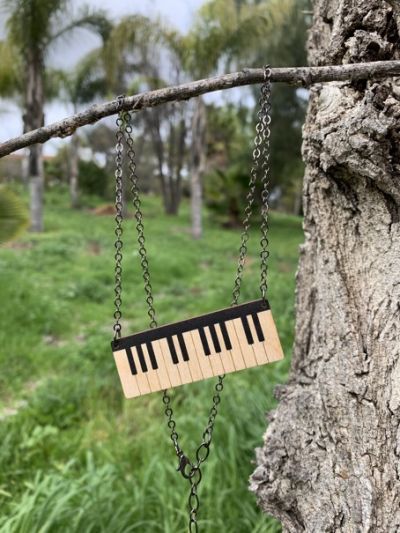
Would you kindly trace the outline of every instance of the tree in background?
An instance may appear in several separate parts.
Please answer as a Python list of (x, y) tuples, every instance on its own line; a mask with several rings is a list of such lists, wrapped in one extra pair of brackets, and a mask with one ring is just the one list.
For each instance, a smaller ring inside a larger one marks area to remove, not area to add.
[[(298, 214), (301, 210), (301, 187), (303, 172), (303, 165), (300, 152), (301, 142), (301, 128), (305, 118), (306, 98), (296, 88), (284, 85), (274, 86), (272, 91), (271, 171), (270, 190), (276, 192), (275, 206)], [(236, 225), (243, 209), (248, 185), (248, 175), (251, 164), (250, 157), (254, 135), (255, 114), (259, 109), (255, 105), (253, 117), (238, 114), (240, 122), (236, 128), (230, 129), (227, 124), (227, 140), (224, 144), (228, 156), (219, 161), (214, 168), (207, 167), (211, 173), (206, 180), (206, 190), (208, 205), (215, 211), (221, 214), (225, 212), (228, 216), (228, 224)], [(305, 47), (308, 20), (305, 13), (309, 0), (300, 0), (284, 4), (284, 12), (273, 2), (270, 6), (271, 12), (256, 11), (255, 18), (270, 16), (270, 23), (274, 22), (274, 31), (268, 33), (267, 38), (260, 39), (257, 46), (248, 43), (245, 47), (240, 45), (240, 41), (236, 41), (232, 44), (231, 61), (240, 62), (249, 66), (259, 66), (267, 62), (277, 65), (290, 66), (306, 64)], [(217, 142), (221, 132), (217, 122), (210, 121), (208, 135), (210, 141), (214, 136)], [(259, 90), (257, 87), (251, 90), (256, 103), (259, 96)], [(262, 2), (258, 2), (258, 10), (262, 9)], [(220, 115), (229, 112), (229, 106)], [(213, 146), (212, 140), (208, 145), (208, 149)], [(244, 8), (246, 2), (238, 2)], [(231, 142), (227, 141), (230, 134)]]
[[(108, 90), (108, 86), (106, 78), (104, 74), (103, 53), (103, 49), (99, 48), (90, 52), (77, 64), (73, 70), (67, 72), (63, 71), (59, 72), (59, 80), (61, 84), (61, 90), (65, 97), (66, 101), (72, 104), (74, 113), (78, 112), (81, 105), (86, 104), (93, 101), (97, 96), (106, 95)], [(69, 174), (69, 179), (71, 206), (76, 209), (79, 205), (79, 189), (78, 185), (79, 173), (79, 135), (77, 131), (71, 136), (70, 147)], [(103, 32), (103, 36), (105, 39), (109, 36)]]
[[(184, 56), (185, 65), (192, 76), (198, 78), (209, 76), (221, 69), (237, 68), (241, 66), (250, 66), (257, 62), (261, 42), (263, 47), (280, 39), (283, 34), (285, 23), (295, 8), (296, 0), (275, 0), (255, 2), (248, 0), (210, 0), (201, 7), (193, 27), (186, 40), (186, 56)], [(195, 238), (201, 237), (202, 232), (201, 212), (202, 202), (202, 178), (205, 171), (206, 132), (206, 112), (203, 99), (199, 96), (196, 100), (192, 123), (192, 163), (190, 167), (192, 200), (192, 233)]]
[[(66, 37), (78, 28), (86, 28), (104, 35), (109, 29), (109, 24), (103, 12), (95, 12), (83, 7), (75, 17), (72, 13), (71, 2), (67, 0), (3, 0), (2, 4), (8, 15), (6, 41), (2, 43), (2, 48), (7, 50), (6, 57), (12, 72), (6, 75), (2, 70), (7, 79), (0, 83), (7, 91), (9, 95), (11, 91), (11, 82), (16, 82), (14, 91), (21, 95), (24, 111), (23, 117), (24, 131), (28, 131), (41, 127), (44, 123), (44, 107), (47, 95), (45, 90), (46, 72), (46, 64), (50, 50), (62, 37)], [(43, 188), (44, 184), (43, 175), (42, 150), (40, 145), (34, 145), (29, 148), (29, 162), (31, 227), (32, 231), (43, 231)]]
[[(125, 17), (115, 25), (106, 48), (107, 75), (115, 93), (131, 93), (148, 90), (182, 82), (183, 68), (180, 60), (181, 42), (179, 34), (157, 19), (153, 20), (139, 15)], [(182, 171), (185, 153), (185, 142), (187, 129), (183, 105), (172, 104), (143, 111), (140, 116), (136, 116), (135, 125), (136, 131), (140, 131), (138, 143), (141, 149), (147, 137), (152, 144), (155, 164), (154, 169), (158, 177), (165, 213), (170, 214), (177, 214), (181, 197)]]
[(251, 138), (253, 134), (252, 111), (246, 106), (240, 106), (230, 104), (223, 106), (207, 105), (207, 164), (205, 184), (205, 197), (207, 206), (214, 212), (225, 226), (235, 227), (241, 224), (249, 178), (249, 169), (251, 165)]
[[(307, 4), (307, 0), (279, 0), (252, 2), (248, 0), (233, 1), (210, 0), (201, 7), (189, 33), (183, 36), (167, 27), (163, 22), (138, 15), (125, 17), (112, 27), (105, 21), (98, 24), (101, 34), (107, 41), (102, 51), (94, 52), (84, 59), (75, 72), (64, 76), (64, 96), (73, 103), (75, 109), (92, 99), (98, 90), (114, 95), (124, 93), (130, 94), (184, 81), (194, 77), (204, 77), (223, 70), (263, 64), (268, 56), (283, 64), (303, 64), (305, 32), (304, 15), (301, 8)], [(157, 177), (166, 213), (173, 214), (178, 211), (181, 195), (183, 176), (189, 175), (192, 195), (192, 230), (195, 237), (201, 236), (202, 181), (203, 175), (210, 169), (206, 157), (213, 131), (207, 132), (207, 109), (201, 96), (192, 102), (190, 116), (186, 113), (187, 107), (180, 103), (147, 110), (135, 116), (136, 144), (138, 159), (143, 151), (147, 152), (145, 190), (153, 182), (152, 175)], [(285, 87), (273, 92), (272, 176), (279, 181), (279, 187), (284, 188), (286, 208), (293, 208), (294, 202), (287, 193), (291, 188), (299, 196), (301, 168), (299, 145), (304, 104), (295, 89)], [(242, 156), (235, 152), (230, 154), (229, 160), (213, 174), (213, 184), (217, 185), (218, 175), (222, 181), (221, 191), (226, 190), (223, 180), (228, 177), (232, 188), (236, 175), (239, 185), (245, 186), (246, 152), (251, 150), (252, 133), (249, 129), (248, 136), (238, 148)], [(78, 136), (74, 135), (71, 141), (70, 184), (72, 205), (77, 205)], [(10, 74), (3, 77), (3, 94), (16, 85)], [(32, 147), (32, 153), (40, 152), (40, 146)], [(40, 180), (32, 179), (32, 189)], [(192, 149), (185, 149), (189, 138)], [(210, 205), (216, 206), (216, 195)], [(19, 83), (19, 91), (23, 91), (23, 83)], [(44, 92), (48, 98), (49, 90), (45, 88)], [(9, 63), (7, 54), (5, 64)]]

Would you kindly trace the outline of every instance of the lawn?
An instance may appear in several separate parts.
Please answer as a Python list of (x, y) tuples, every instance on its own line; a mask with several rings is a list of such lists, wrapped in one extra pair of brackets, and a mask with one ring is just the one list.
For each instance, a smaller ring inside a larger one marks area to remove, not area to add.
[[(177, 463), (165, 423), (160, 393), (128, 401), (124, 400), (111, 353), (114, 269), (113, 256), (114, 224), (112, 216), (99, 216), (88, 210), (70, 211), (66, 194), (52, 191), (46, 196), (46, 232), (40, 235), (27, 234), (0, 250), (0, 498), (0, 531), (14, 533), (80, 532), (128, 533), (132, 531), (176, 533), (186, 531), (188, 484), (176, 471)], [(294, 316), (294, 279), (302, 233), (300, 219), (275, 213), (271, 214), (270, 247), (269, 298), (286, 356), (284, 361), (227, 376), (210, 456), (204, 468), (200, 492), (200, 530), (208, 533), (231, 532), (279, 532), (280, 525), (261, 513), (246, 486), (254, 465), (254, 448), (261, 445), (266, 423), (265, 413), (274, 407), (273, 386), (286, 380), (293, 338)], [(204, 238), (198, 242), (190, 238), (188, 205), (184, 205), (178, 218), (163, 216), (159, 198), (144, 198), (145, 226), (157, 315), (160, 325), (230, 305), (241, 232), (219, 228), (206, 212)], [(207, 419), (215, 379), (178, 388), (172, 394), (181, 444), (192, 457)], [(135, 237), (134, 220), (129, 219), (124, 226), (123, 335), (147, 328), (147, 316)], [(241, 301), (258, 298), (258, 232), (253, 232), (250, 241), (250, 253), (245, 272)]]

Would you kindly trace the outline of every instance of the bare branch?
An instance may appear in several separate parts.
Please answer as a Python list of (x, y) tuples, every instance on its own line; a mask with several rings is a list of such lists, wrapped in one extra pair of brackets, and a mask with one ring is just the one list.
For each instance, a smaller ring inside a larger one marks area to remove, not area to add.
[[(229, 89), (235, 87), (261, 83), (263, 79), (263, 69), (243, 69), (242, 71), (191, 82), (184, 84), (138, 94), (124, 98), (121, 106), (122, 110), (139, 110), (153, 107), (167, 103), (185, 100), (204, 94), (216, 91)], [(373, 80), (400, 75), (400, 61), (381, 61), (375, 62), (333, 66), (282, 68), (272, 68), (271, 82), (281, 82), (306, 87), (316, 83), (335, 81)], [(86, 110), (54, 123), (29, 132), (0, 144), (0, 158), (22, 148), (38, 143), (44, 143), (54, 137), (62, 138), (70, 136), (79, 128), (85, 125), (92, 124), (107, 116), (115, 115), (118, 111), (118, 101), (114, 100), (106, 103), (93, 105)]]

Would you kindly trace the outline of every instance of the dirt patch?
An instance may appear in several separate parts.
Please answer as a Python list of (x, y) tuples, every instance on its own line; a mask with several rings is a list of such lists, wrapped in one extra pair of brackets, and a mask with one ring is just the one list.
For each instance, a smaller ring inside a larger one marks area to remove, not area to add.
[(104, 205), (98, 206), (98, 207), (90, 211), (93, 214), (97, 216), (115, 215), (115, 206), (112, 204), (106, 204)]
[(101, 254), (102, 250), (100, 243), (97, 241), (89, 241), (87, 245), (87, 250), (90, 255), (97, 256)]

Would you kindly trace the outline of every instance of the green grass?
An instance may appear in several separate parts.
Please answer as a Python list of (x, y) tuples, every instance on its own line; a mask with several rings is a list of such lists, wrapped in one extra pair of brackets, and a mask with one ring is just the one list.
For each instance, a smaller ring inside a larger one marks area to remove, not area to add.
[[(0, 249), (0, 378), (0, 414), (15, 408), (19, 412), (0, 421), (0, 532), (87, 532), (127, 533), (132, 531), (176, 533), (186, 531), (188, 484), (176, 471), (177, 462), (168, 436), (160, 393), (129, 401), (124, 400), (111, 354), (113, 299), (113, 217), (70, 211), (66, 195), (50, 191), (46, 200), (46, 232), (40, 235), (26, 234), (11, 246)], [(227, 376), (209, 460), (205, 463), (200, 491), (201, 532), (280, 532), (280, 526), (273, 519), (262, 514), (248, 488), (248, 478), (254, 468), (254, 448), (262, 444), (266, 412), (274, 407), (273, 386), (286, 380), (293, 335), (294, 276), (302, 234), (300, 219), (275, 213), (271, 216), (269, 297), (286, 356), (285, 361)], [(220, 229), (206, 214), (204, 239), (197, 242), (190, 238), (188, 206), (184, 205), (178, 218), (163, 216), (159, 198), (144, 198), (146, 233), (156, 308), (160, 324), (230, 305), (240, 235), (238, 231)], [(175, 389), (173, 399), (181, 445), (192, 458), (206, 422), (215, 379)], [(123, 335), (147, 327), (147, 317), (132, 218), (124, 224)], [(249, 259), (244, 278), (241, 302), (258, 297), (258, 232), (251, 235)]]

